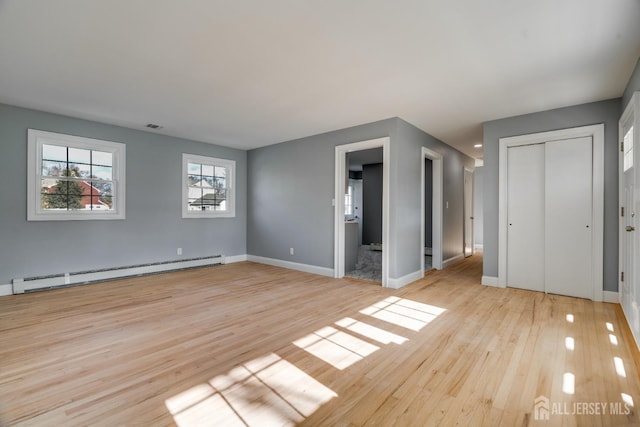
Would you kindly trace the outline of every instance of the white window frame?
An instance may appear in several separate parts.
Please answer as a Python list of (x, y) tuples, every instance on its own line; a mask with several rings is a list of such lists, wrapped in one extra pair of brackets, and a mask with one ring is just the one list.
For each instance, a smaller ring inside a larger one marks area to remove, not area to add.
[[(232, 160), (216, 158), (205, 156), (183, 153), (182, 156), (182, 218), (230, 218), (235, 217), (235, 201), (236, 197), (235, 190), (235, 170), (236, 162)], [(223, 211), (218, 210), (206, 211), (192, 211), (188, 210), (188, 195), (189, 191), (188, 172), (188, 163), (194, 163), (227, 168), (226, 184), (227, 196), (226, 200), (227, 204), (227, 209)]]
[[(28, 173), (27, 202), (27, 221), (100, 220), (116, 220), (125, 219), (125, 204), (126, 200), (125, 187), (125, 159), (126, 151), (125, 144), (77, 136), (56, 133), (32, 129), (28, 129), (28, 162), (27, 169)], [(113, 209), (108, 211), (104, 210), (95, 210), (91, 211), (81, 210), (55, 211), (42, 209), (41, 196), (42, 161), (42, 144), (63, 146), (82, 149), (89, 149), (113, 153), (112, 171), (113, 175)]]

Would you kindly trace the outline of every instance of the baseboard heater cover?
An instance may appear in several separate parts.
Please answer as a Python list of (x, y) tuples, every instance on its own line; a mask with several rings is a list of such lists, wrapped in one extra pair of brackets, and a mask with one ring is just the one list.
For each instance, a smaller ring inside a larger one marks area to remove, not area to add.
[(12, 280), (13, 294), (21, 294), (27, 292), (46, 290), (55, 288), (72, 286), (115, 279), (191, 268), (219, 264), (224, 264), (224, 255), (209, 256), (136, 265), (60, 274), (22, 278), (16, 278)]

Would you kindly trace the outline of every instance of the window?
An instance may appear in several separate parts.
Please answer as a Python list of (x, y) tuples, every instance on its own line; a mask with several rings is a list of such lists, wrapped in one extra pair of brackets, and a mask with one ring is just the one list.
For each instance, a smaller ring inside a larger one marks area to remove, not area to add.
[(183, 154), (183, 180), (182, 203), (182, 218), (200, 218), (235, 217), (235, 190), (234, 186), (235, 176), (235, 161), (188, 154)]
[(125, 164), (125, 144), (28, 129), (28, 186), (27, 219), (31, 221), (54, 220), (125, 219), (125, 188), (124, 184)]
[(344, 213), (346, 217), (347, 216), (353, 215), (353, 185), (349, 184), (347, 188), (347, 190), (345, 194), (345, 201), (344, 205), (345, 209)]
[(633, 166), (633, 148), (634, 144), (633, 137), (633, 133), (634, 127), (632, 125), (627, 132), (624, 137), (623, 142), (623, 171), (625, 172)]

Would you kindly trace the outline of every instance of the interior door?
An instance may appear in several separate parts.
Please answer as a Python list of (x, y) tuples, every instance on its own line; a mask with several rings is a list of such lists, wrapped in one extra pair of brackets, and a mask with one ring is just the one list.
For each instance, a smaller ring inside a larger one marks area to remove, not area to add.
[(545, 208), (545, 178), (544, 174), (545, 150), (545, 144), (536, 144), (508, 148), (507, 193), (507, 219), (508, 223), (507, 246), (507, 286), (537, 291), (545, 291), (544, 281), (545, 263), (544, 251), (545, 247), (544, 234)]
[[(634, 147), (634, 128), (632, 120), (627, 120), (627, 122), (622, 124), (623, 141), (622, 144), (622, 164), (623, 176), (621, 200), (621, 225), (623, 230), (621, 237), (622, 242), (621, 265), (621, 275), (620, 279), (621, 287), (621, 302), (625, 305), (633, 305), (633, 302), (637, 302), (636, 289), (634, 285), (636, 276), (634, 257), (635, 252), (634, 248), (635, 228), (636, 227), (635, 220), (636, 213), (634, 207), (634, 186), (635, 182)], [(633, 307), (625, 307), (628, 313), (634, 313)]]
[(593, 299), (593, 276), (591, 268), (592, 250), (592, 206), (593, 146), (591, 136), (564, 140), (546, 142), (545, 147), (545, 275), (546, 292), (589, 299)]
[(464, 205), (463, 209), (464, 213), (464, 256), (467, 257), (472, 256), (474, 247), (473, 228), (473, 172), (464, 168)]

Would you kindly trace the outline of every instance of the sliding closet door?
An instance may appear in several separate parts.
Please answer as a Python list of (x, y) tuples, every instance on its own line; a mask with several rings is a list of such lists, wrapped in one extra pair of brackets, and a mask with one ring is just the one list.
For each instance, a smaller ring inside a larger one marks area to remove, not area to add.
[(593, 292), (591, 261), (592, 257), (592, 164), (593, 150), (592, 137), (547, 142), (545, 146), (545, 267), (546, 292), (591, 299)]
[(512, 147), (508, 148), (507, 209), (508, 223), (507, 286), (538, 291), (544, 291), (545, 258), (544, 254), (545, 188), (544, 170), (545, 154), (545, 144), (532, 145)]

